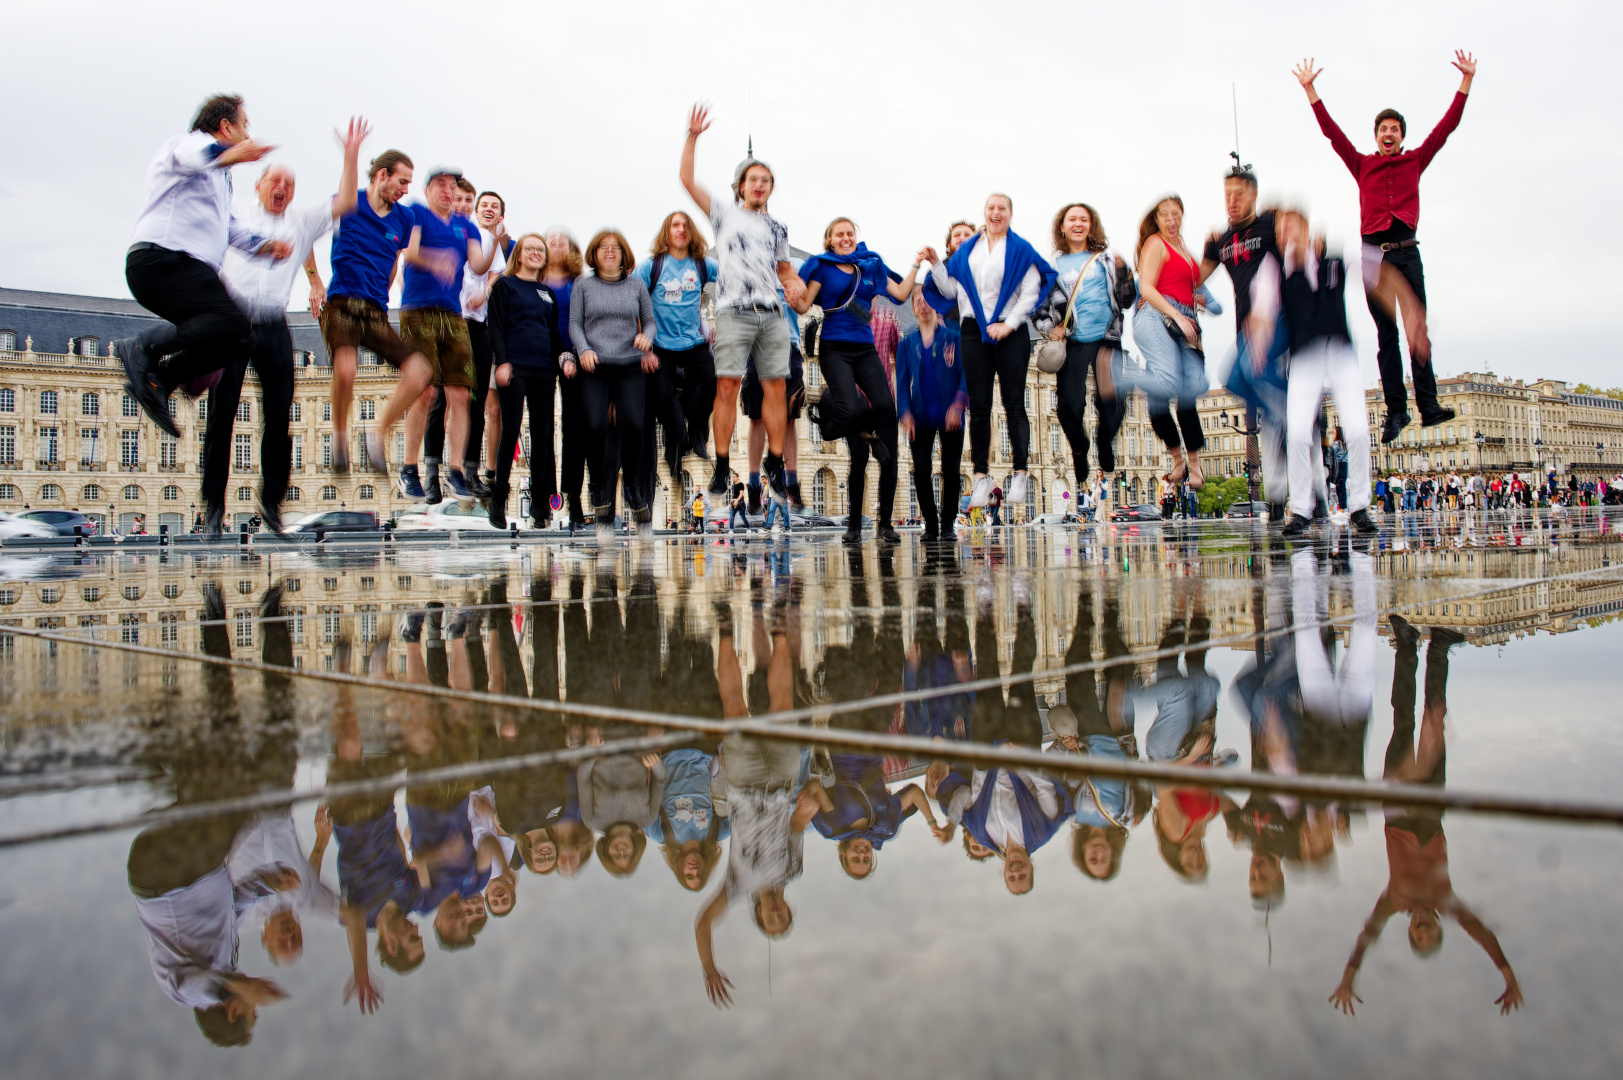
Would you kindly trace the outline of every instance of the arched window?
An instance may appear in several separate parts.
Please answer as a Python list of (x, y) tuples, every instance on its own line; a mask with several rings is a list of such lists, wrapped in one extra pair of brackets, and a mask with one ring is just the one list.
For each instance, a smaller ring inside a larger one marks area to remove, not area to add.
[(0, 500), (15, 500), (20, 497), (18, 487), (11, 483), (0, 483)]
[(367, 500), (375, 499), (375, 490), (372, 485), (364, 484), (358, 487), (356, 494), (356, 499)]
[(162, 490), (162, 498), (166, 501), (178, 501), (181, 496), (181, 489), (176, 485), (171, 484), (165, 486)]
[(60, 487), (54, 484), (44, 484), (40, 489), (38, 498), (42, 501), (54, 501), (62, 498), (62, 492)]
[(98, 502), (102, 497), (102, 492), (98, 485), (94, 484), (88, 484), (83, 489), (81, 497), (81, 501), (88, 502)]
[(321, 490), (321, 499), (324, 501), (335, 501), (337, 498), (337, 490), (335, 486), (331, 485), (324, 485)]
[(123, 488), (122, 496), (124, 500), (131, 501), (141, 500), (143, 494), (141, 489), (138, 485), (130, 484)]
[(288, 487), (285, 497), (285, 501), (290, 502), (297, 502), (302, 500), (302, 492), (299, 487)]
[(247, 486), (242, 486), (237, 489), (236, 496), (238, 501), (250, 501), (252, 498), (252, 489)]

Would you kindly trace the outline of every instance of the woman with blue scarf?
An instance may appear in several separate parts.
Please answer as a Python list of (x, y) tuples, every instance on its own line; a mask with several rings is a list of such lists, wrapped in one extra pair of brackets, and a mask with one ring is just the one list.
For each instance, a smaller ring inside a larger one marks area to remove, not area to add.
[(1014, 473), (1007, 496), (1012, 503), (1025, 504), (1030, 428), (1025, 407), (1025, 385), (1031, 357), (1031, 341), (1027, 320), (1040, 302), (1052, 291), (1056, 273), (1030, 243), (1009, 230), (1013, 202), (1004, 194), (992, 194), (985, 203), (985, 227), (943, 262), (932, 247), (923, 253), (933, 266), (925, 285), (927, 301), (943, 313), (956, 303), (961, 313), (962, 360), (969, 393), (971, 454), (974, 473), (971, 506), (985, 507), (993, 489), (988, 473), (992, 431), (991, 420), (994, 378), (999, 385), (1013, 455)]
[(878, 354), (869, 322), (872, 300), (881, 294), (905, 303), (914, 285), (919, 264), (916, 260), (905, 281), (888, 268), (880, 257), (857, 241), (854, 222), (838, 217), (825, 229), (824, 252), (806, 259), (799, 272), (807, 287), (795, 310), (802, 315), (819, 299), (824, 312), (819, 350), (821, 368), (826, 384), (816, 420), (825, 439), (846, 438), (851, 458), (848, 486), (848, 520), (844, 542), (860, 543), (866, 472), (871, 449), (880, 466), (876, 536), (883, 542), (901, 542), (891, 522), (897, 479), (897, 416), (888, 374)]

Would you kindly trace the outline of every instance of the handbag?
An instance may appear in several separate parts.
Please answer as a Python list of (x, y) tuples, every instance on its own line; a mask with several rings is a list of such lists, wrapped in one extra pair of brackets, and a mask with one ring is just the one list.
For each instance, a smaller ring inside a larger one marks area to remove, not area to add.
[[(1064, 340), (1056, 342), (1045, 337), (1034, 349), (1034, 360), (1039, 371), (1049, 374), (1057, 373), (1065, 363), (1067, 352)], [(1074, 315), (1074, 299), (1087, 272), (1100, 253), (1095, 251), (1083, 266), (1066, 299), (1066, 310), (1061, 326), (1062, 330), (1067, 329)]]

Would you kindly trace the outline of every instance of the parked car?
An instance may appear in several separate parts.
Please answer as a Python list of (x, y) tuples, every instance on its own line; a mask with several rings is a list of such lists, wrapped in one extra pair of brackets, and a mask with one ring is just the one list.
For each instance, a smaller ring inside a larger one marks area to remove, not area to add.
[[(394, 522), (397, 531), (454, 530), (468, 531), (483, 530), (505, 533), (509, 530), (497, 530), (491, 525), (487, 509), (478, 503), (464, 510), (454, 499), (422, 508), (415, 507), (399, 515)], [(535, 531), (528, 519), (510, 515), (508, 523), (517, 525), (520, 531), (531, 532)], [(566, 531), (561, 528), (548, 531)]]
[(1037, 515), (1026, 524), (1040, 526), (1059, 526), (1079, 523), (1078, 515), (1068, 512), (1054, 512)]
[(0, 540), (21, 539), (36, 539), (53, 538), (59, 535), (55, 527), (31, 518), (0, 513)]
[(1111, 521), (1117, 522), (1159, 521), (1163, 518), (1158, 505), (1147, 503), (1141, 504), (1129, 504), (1117, 507), (1111, 512)]
[(100, 529), (97, 522), (83, 514), (75, 511), (51, 510), (31, 510), (16, 516), (20, 519), (33, 522), (54, 530), (54, 535), (70, 536), (79, 535), (87, 536), (96, 534)]
[(1230, 506), (1225, 516), (1230, 519), (1252, 519), (1267, 521), (1269, 517), (1267, 503), (1260, 501), (1237, 501)]
[(345, 511), (317, 512), (304, 516), (285, 528), (286, 533), (294, 536), (313, 534), (318, 541), (330, 533), (378, 531), (379, 527), (377, 514), (372, 511)]

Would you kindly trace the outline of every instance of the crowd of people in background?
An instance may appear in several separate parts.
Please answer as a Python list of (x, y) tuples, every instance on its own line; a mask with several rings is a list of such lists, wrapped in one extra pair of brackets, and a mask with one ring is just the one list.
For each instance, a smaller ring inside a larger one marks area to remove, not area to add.
[[(859, 543), (869, 511), (877, 540), (896, 544), (895, 495), (905, 434), (926, 541), (955, 538), (960, 454), (970, 455), (969, 509), (998, 519), (989, 467), (994, 412), (999, 406), (1013, 467), (1001, 500), (1022, 506), (1030, 483), (1026, 384), (1032, 367), (1056, 373), (1057, 413), (1073, 456), (1075, 490), (1086, 490), (1091, 458), (1106, 479), (1116, 470), (1113, 443), (1130, 395), (1141, 394), (1170, 464), (1162, 486), (1197, 492), (1206, 486), (1197, 399), (1211, 387), (1200, 321), (1224, 313), (1205, 281), (1221, 266), (1234, 284), (1238, 350), (1229, 384), (1259, 415), (1263, 484), (1289, 537), (1305, 536), (1327, 494), (1315, 465), (1326, 395), (1337, 404), (1334, 499), (1356, 532), (1372, 533), (1371, 435), (1343, 297), (1350, 273), (1361, 273), (1377, 329), (1388, 443), (1410, 422), (1396, 327), (1402, 319), (1422, 425), (1453, 418), (1436, 397), (1418, 241), (1419, 178), (1461, 119), (1477, 63), (1457, 52), (1461, 84), (1448, 113), (1418, 149), (1405, 150), (1406, 121), (1390, 108), (1375, 118), (1376, 154), (1357, 152), (1320, 101), (1311, 60), (1295, 70), (1324, 132), (1359, 184), (1363, 256), (1351, 270), (1294, 206), (1259, 207), (1257, 175), (1236, 156), (1223, 182), (1229, 222), (1199, 249), (1185, 240), (1183, 199), (1159, 196), (1140, 220), (1130, 253), (1113, 249), (1096, 206), (1078, 200), (1058, 209), (1043, 251), (1011, 228), (1015, 200), (1000, 192), (984, 199), (980, 223), (953, 222), (941, 251), (926, 243), (900, 272), (862, 242), (856, 221), (835, 216), (810, 259), (791, 257), (786, 227), (768, 212), (777, 176), (753, 154), (735, 167), (729, 191), (716, 196), (696, 179), (696, 146), (711, 122), (705, 107), (692, 109), (678, 174), (699, 213), (669, 212), (645, 253), (616, 228), (598, 229), (582, 247), (562, 226), (509, 235), (507, 201), (443, 164), (418, 175), (407, 153), (386, 149), (360, 173), (359, 152), (371, 126), (357, 118), (339, 136), (345, 155), (337, 195), (313, 207), (293, 209), (293, 171), (274, 163), (257, 180), (255, 205), (240, 217), (230, 201), (229, 166), (261, 160), (274, 149), (251, 138), (243, 99), (219, 94), (155, 158), (125, 273), (135, 298), (165, 322), (116, 346), (132, 395), (163, 430), (177, 433), (171, 394), (211, 394), (203, 483), (205, 531), (218, 535), (223, 521), (233, 407), (251, 363), (266, 394), (259, 516), (279, 532), (290, 447), (284, 419), (293, 376), (284, 307), (301, 266), (333, 365), (334, 468), (390, 471), (385, 435), (405, 424), (396, 483), (410, 500), (481, 503), (494, 526), (506, 528), (521, 426), (529, 413), (529, 511), (533, 525), (595, 526), (606, 543), (619, 519), (650, 535), (660, 453), (672, 484), (689, 457), (713, 462), (704, 516), (736, 519), (732, 450), (739, 411), (750, 419), (744, 506), (784, 529), (800, 500), (795, 425), (803, 413), (851, 453), (846, 540)], [(374, 425), (350, 434), (357, 355), (365, 348), (400, 374)], [(799, 319), (815, 313), (823, 391), (808, 408)], [(904, 336), (879, 302), (911, 306), (919, 325)], [(312, 246), (332, 232), (331, 274), (324, 283)], [(387, 306), (398, 275), (402, 293), (397, 331)], [(877, 463), (877, 491), (867, 492), (868, 462)]]

